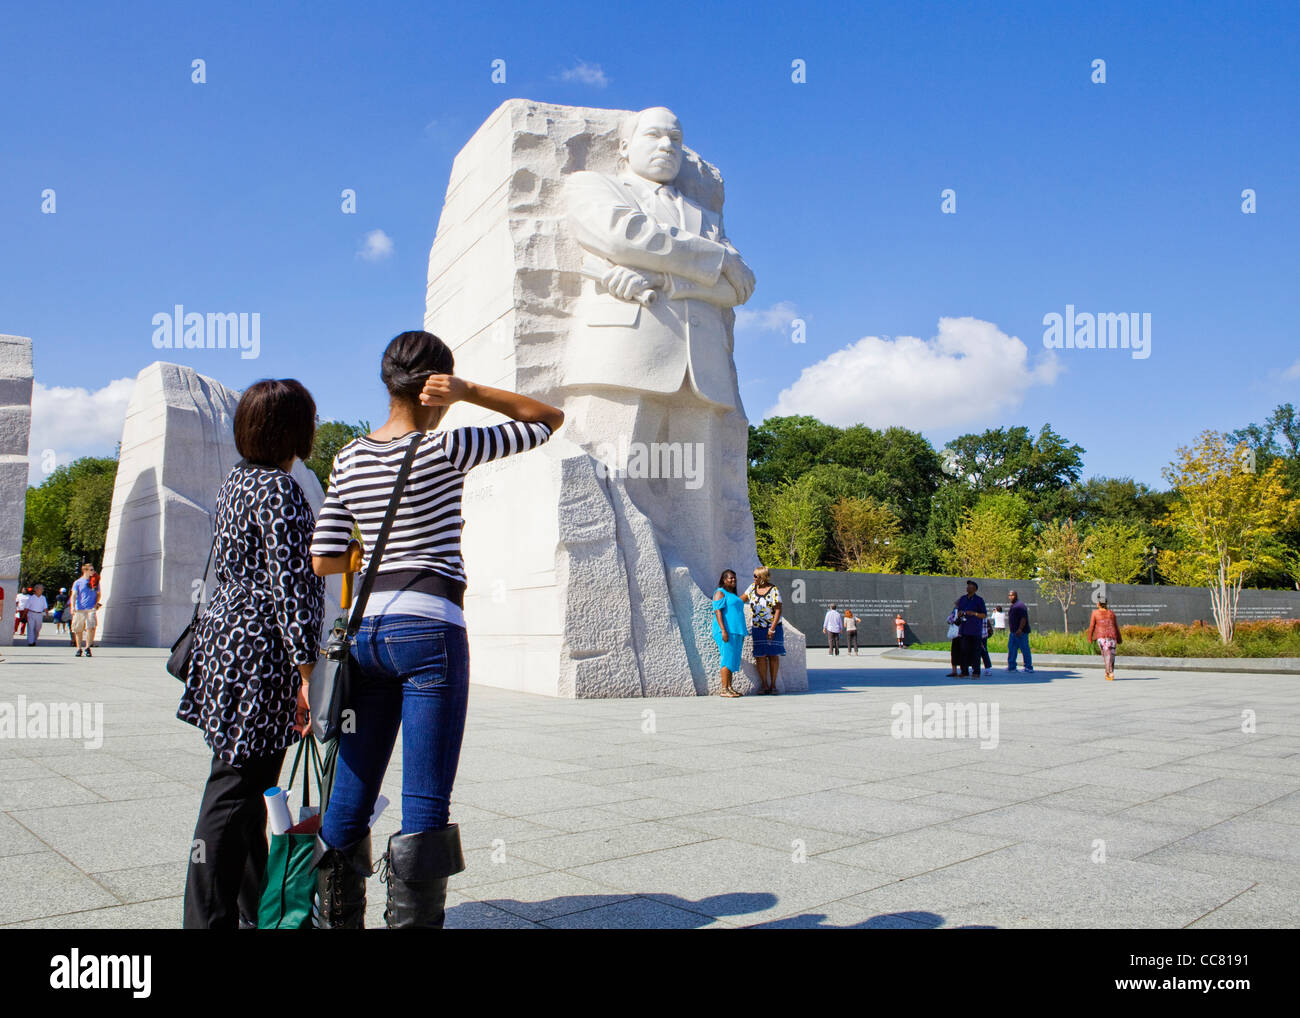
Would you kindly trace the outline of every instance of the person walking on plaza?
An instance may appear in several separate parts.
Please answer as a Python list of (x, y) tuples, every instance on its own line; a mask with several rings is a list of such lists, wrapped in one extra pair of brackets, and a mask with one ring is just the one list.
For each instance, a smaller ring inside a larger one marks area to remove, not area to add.
[[(360, 928), (364, 922), (366, 878), (371, 871), (370, 818), (400, 730), (402, 739), (401, 832), (390, 837), (382, 862), (387, 885), (386, 924), (391, 928), (443, 928), (448, 878), (465, 868), (458, 824), (450, 823), (450, 802), (464, 735), (469, 691), (469, 647), (463, 610), (466, 575), (461, 549), (463, 484), (472, 468), (542, 446), (565, 421), (562, 410), (529, 397), (456, 377), (452, 351), (439, 337), (421, 330), (395, 336), (383, 353), (379, 372), (389, 396), (388, 418), (381, 427), (348, 443), (336, 455), (311, 546), (312, 565), (318, 576), (347, 572), (354, 526), (359, 529), (364, 548), (374, 549), (404, 461), (414, 454), (353, 647), (358, 671), (353, 702), (347, 705), (356, 721), (339, 736), (337, 770), (315, 851), (320, 928)], [(492, 426), (437, 429), (449, 407), (461, 401), (508, 418)], [(512, 492), (524, 513), (531, 492)], [(745, 611), (737, 596), (742, 631)]]
[(894, 622), (897, 646), (900, 649), (904, 649), (906, 644), (906, 622), (902, 613), (897, 613)]
[(783, 630), (781, 620), (783, 609), (779, 590), (771, 581), (769, 568), (761, 566), (754, 570), (753, 581), (742, 595), (742, 600), (750, 606), (751, 616), (750, 632), (753, 652), (761, 685), (760, 695), (777, 694), (776, 684), (781, 658), (785, 654)]
[(26, 609), (27, 603), (30, 598), (30, 589), (19, 589), (15, 603), (16, 609), (14, 629), (14, 636), (25, 635), (25, 629), (27, 620)]
[(43, 585), (38, 583), (33, 589), (33, 593), (28, 599), (26, 605), (27, 627), (26, 625), (27, 645), (32, 646), (36, 645), (43, 624), (45, 612), (49, 609), (47, 600), (43, 595)]
[(831, 605), (824, 618), (823, 632), (828, 638), (828, 653), (838, 656), (839, 650), (839, 640), (843, 625), (843, 621), (835, 603)]
[(843, 617), (843, 625), (846, 641), (848, 654), (858, 654), (858, 627), (859, 621), (850, 608), (846, 610)]
[(88, 562), (82, 565), (80, 578), (74, 582), (70, 596), (72, 615), (71, 631), (73, 643), (77, 648), (75, 657), (91, 657), (95, 631), (97, 624), (97, 612), (100, 601), (100, 593), (97, 584), (92, 582), (94, 575), (94, 566)]
[(1029, 642), (1030, 624), (1027, 606), (1019, 600), (1018, 593), (1012, 589), (1009, 593), (1009, 607), (1007, 613), (1008, 643), (1008, 672), (1017, 671), (1017, 654), (1022, 651), (1024, 658), (1024, 670), (1028, 673), (1034, 672)]
[(191, 855), (183, 898), (183, 924), (185, 929), (228, 929), (255, 927), (267, 860), (265, 791), (278, 783), (286, 751), (308, 729), (307, 685), (318, 654), (324, 610), (324, 583), (312, 572), (309, 548), (314, 519), (307, 497), (291, 474), (294, 460), (311, 456), (317, 411), (310, 393), (296, 380), (261, 380), (244, 391), (233, 415), (234, 440), (242, 459), (233, 467), (216, 496), (212, 569), (217, 586), (193, 633), (193, 656), (176, 717), (199, 728), (213, 756), (192, 839), (205, 853)]
[(721, 685), (719, 696), (733, 698), (743, 695), (732, 687), (733, 675), (740, 670), (746, 626), (743, 601), (736, 591), (737, 581), (735, 572), (727, 568), (721, 575), (713, 599), (713, 637), (719, 649), (721, 660), (720, 669)]
[(973, 673), (970, 677), (978, 679), (980, 675), (981, 653), (985, 619), (987, 612), (985, 602), (977, 593), (978, 585), (974, 580), (968, 580), (966, 584), (966, 594), (957, 601), (958, 623), (961, 640), (961, 677), (968, 677), (968, 669)]
[(67, 588), (61, 588), (56, 598), (52, 618), (56, 625), (56, 634), (60, 634), (64, 632), (67, 625)]
[(1122, 634), (1114, 612), (1108, 608), (1106, 597), (1099, 597), (1090, 616), (1086, 636), (1089, 643), (1095, 641), (1098, 645), (1105, 670), (1105, 680), (1114, 681), (1115, 659), (1117, 646), (1122, 643)]

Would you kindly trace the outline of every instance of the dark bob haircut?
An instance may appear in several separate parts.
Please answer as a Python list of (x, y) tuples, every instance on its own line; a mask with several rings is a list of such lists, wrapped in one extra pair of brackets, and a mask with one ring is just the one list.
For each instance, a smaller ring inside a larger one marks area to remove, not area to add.
[(449, 347), (435, 335), (422, 331), (409, 331), (398, 335), (387, 346), (381, 362), (381, 377), (392, 398), (408, 402), (417, 402), (424, 385), (430, 374), (454, 374), (454, 357)]
[(236, 410), (234, 420), (234, 435), (237, 448), (242, 457), (252, 464), (278, 467), (292, 456), (305, 460), (310, 457), (315, 433), (316, 407), (310, 392), (296, 379), (258, 380), (243, 393)]

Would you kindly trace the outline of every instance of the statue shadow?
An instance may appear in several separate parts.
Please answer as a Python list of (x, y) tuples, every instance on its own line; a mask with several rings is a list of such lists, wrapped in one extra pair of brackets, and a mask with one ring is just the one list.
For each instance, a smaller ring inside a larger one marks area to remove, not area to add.
[[(669, 894), (619, 895), (566, 895), (528, 903), (517, 899), (490, 898), (462, 903), (447, 910), (448, 927), (491, 928), (514, 924), (555, 928), (620, 929), (696, 929), (711, 925), (715, 920), (766, 911), (778, 903), (778, 896), (770, 892), (733, 892), (692, 899)], [(855, 923), (833, 923), (825, 913), (813, 912), (745, 925), (744, 929), (939, 929), (947, 920), (938, 913), (917, 910), (879, 914)], [(971, 924), (952, 929), (992, 929), (997, 927)]]
[(1043, 684), (1062, 679), (1078, 676), (1078, 672), (1066, 669), (1037, 669), (1031, 673), (997, 670), (991, 673), (983, 673), (979, 679), (951, 677), (937, 663), (934, 670), (913, 668), (819, 669), (810, 665), (808, 669), (809, 693), (837, 693), (869, 688), (903, 689), (958, 686), (962, 687), (995, 685), (1002, 686)]

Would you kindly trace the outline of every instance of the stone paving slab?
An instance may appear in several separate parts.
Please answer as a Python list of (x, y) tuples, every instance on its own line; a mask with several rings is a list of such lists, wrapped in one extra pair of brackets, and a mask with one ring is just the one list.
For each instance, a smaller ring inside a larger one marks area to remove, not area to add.
[[(1300, 922), (1300, 682), (1286, 674), (1162, 672), (1144, 662), (1132, 681), (1103, 682), (1095, 672), (1055, 666), (1027, 675), (993, 671), (977, 683), (945, 678), (945, 668), (868, 651), (853, 658), (811, 655), (809, 693), (772, 697), (559, 701), (476, 685), (453, 805), (470, 865), (450, 883), (447, 927), (624, 929), (1062, 927), (1296, 927)], [(173, 718), (180, 686), (162, 670), (165, 651), (105, 647), (87, 662), (54, 645), (8, 648), (0, 673), (0, 702), (102, 704), (103, 745), (65, 738), (0, 738), (0, 926), (68, 928), (179, 927), (186, 857), (210, 756), (198, 732)], [(971, 739), (891, 736), (896, 710), (922, 702), (998, 707), (997, 747)], [(392, 802), (374, 831), (376, 857), (401, 820), (400, 744), (382, 788)], [(384, 887), (370, 881), (367, 924), (382, 926)], [(1256, 732), (1241, 731), (1246, 709), (1254, 712)]]

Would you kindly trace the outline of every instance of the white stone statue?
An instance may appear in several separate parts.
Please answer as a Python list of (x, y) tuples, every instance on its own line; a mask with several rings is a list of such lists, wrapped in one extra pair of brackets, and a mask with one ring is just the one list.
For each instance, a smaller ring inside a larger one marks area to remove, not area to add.
[[(706, 695), (719, 687), (719, 653), (711, 637), (711, 595), (724, 567), (746, 578), (758, 563), (746, 479), (747, 429), (732, 359), (733, 307), (749, 298), (755, 280), (722, 228), (723, 185), (719, 171), (682, 143), (681, 127), (670, 111), (658, 108), (637, 113), (511, 99), (490, 115), (455, 158), (429, 262), (425, 327), (452, 345), (458, 374), (564, 405), (567, 423), (541, 450), (471, 470), (465, 483), (463, 549), (468, 577), (465, 605), (475, 682), (565, 698)], [(780, 689), (807, 689), (803, 636), (787, 623)], [(468, 404), (455, 405), (443, 426), (490, 423), (498, 418)], [(758, 688), (751, 657), (734, 688)]]
[(605, 435), (625, 436), (632, 450), (659, 462), (691, 462), (692, 451), (703, 454), (690, 477), (636, 477), (621, 461), (609, 465), (625, 469), (627, 489), (635, 505), (653, 521), (660, 543), (675, 546), (700, 586), (712, 585), (723, 567), (746, 568), (723, 556), (738, 535), (752, 543), (752, 522), (735, 486), (743, 487), (747, 431), (732, 357), (734, 308), (750, 299), (756, 278), (724, 233), (721, 213), (704, 207), (673, 185), (683, 167), (683, 131), (675, 114), (656, 106), (626, 118), (620, 131), (618, 175), (579, 170), (566, 178), (567, 223), (585, 254), (582, 274), (592, 280), (576, 309), (561, 384), (591, 394), (567, 404), (574, 440), (593, 450)]

